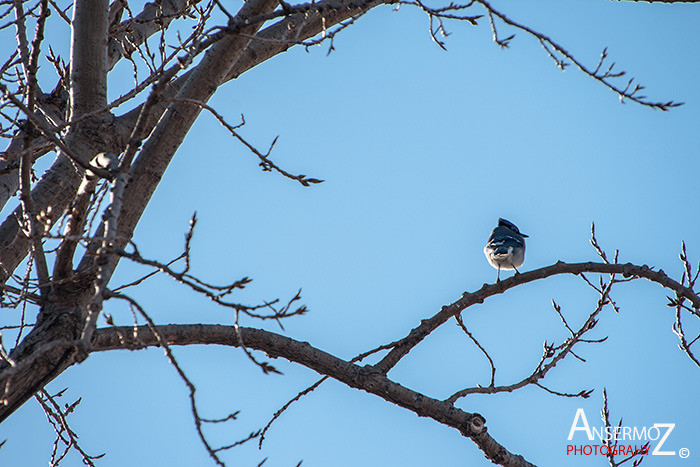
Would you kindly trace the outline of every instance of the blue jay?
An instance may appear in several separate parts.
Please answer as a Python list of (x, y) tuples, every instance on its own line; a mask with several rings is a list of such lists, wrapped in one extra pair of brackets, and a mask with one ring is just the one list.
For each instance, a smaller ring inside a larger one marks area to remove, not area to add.
[(503, 269), (509, 270), (514, 269), (518, 273), (517, 268), (523, 264), (525, 252), (525, 244), (524, 237), (529, 237), (519, 231), (518, 227), (509, 221), (499, 218), (498, 225), (492, 232), (484, 249), (484, 253), (489, 263), (498, 270), (497, 281), (500, 282), (500, 270)]

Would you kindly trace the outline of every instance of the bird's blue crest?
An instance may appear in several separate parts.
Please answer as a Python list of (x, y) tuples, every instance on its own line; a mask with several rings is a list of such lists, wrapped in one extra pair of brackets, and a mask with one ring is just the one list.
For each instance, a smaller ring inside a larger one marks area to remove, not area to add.
[(505, 227), (519, 234), (523, 237), (528, 237), (528, 235), (526, 235), (520, 232), (517, 226), (511, 222), (505, 219), (499, 217), (498, 222), (498, 226), (501, 227)]

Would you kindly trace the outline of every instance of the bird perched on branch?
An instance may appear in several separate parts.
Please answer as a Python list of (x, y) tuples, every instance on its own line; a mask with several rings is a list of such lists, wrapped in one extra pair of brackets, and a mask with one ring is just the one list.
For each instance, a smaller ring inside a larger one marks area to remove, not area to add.
[(514, 224), (507, 220), (499, 218), (497, 227), (492, 231), (490, 236), (484, 249), (484, 253), (489, 263), (498, 270), (497, 279), (498, 283), (500, 280), (500, 269), (510, 270), (515, 269), (516, 273), (519, 273), (517, 269), (523, 264), (525, 252), (525, 239), (528, 235), (522, 234)]

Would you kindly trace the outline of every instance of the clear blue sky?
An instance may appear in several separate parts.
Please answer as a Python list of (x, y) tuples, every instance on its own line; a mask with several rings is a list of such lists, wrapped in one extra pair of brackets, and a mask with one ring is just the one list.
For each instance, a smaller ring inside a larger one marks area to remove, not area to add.
[[(561, 73), (534, 39), (518, 32), (508, 51), (493, 44), (487, 19), (477, 27), (448, 22), (447, 53), (429, 40), (426, 16), (412, 8), (379, 7), (336, 38), (336, 51), (326, 57), (326, 48), (295, 49), (273, 59), (222, 88), (211, 102), (232, 122), (245, 113), (244, 136), (262, 148), (281, 135), (272, 159), (287, 170), (327, 180), (309, 189), (258, 168), (256, 160), (208, 115), (202, 115), (166, 174), (135, 237), (143, 256), (165, 260), (179, 254), (189, 219), (195, 210), (200, 220), (193, 244), (194, 272), (211, 281), (224, 282), (248, 275), (255, 280), (238, 298), (251, 303), (274, 297), (289, 298), (301, 287), (310, 314), (286, 321), (284, 334), (345, 358), (402, 337), (424, 317), (497, 277), (481, 250), (498, 217), (508, 218), (529, 235), (524, 271), (562, 261), (597, 260), (589, 241), (591, 221), (596, 223), (600, 243), (610, 251), (620, 248), (620, 260), (659, 267), (679, 280), (682, 268), (677, 254), (684, 239), (694, 265), (700, 260), (697, 178), (700, 171), (699, 6), (580, 0), (576, 1), (494, 1), (494, 6), (518, 21), (549, 35), (591, 67), (606, 45), (612, 60), (643, 84), (650, 99), (684, 101), (686, 105), (665, 113), (627, 102), (572, 67)], [(591, 424), (598, 427), (603, 387), (607, 388), (613, 420), (637, 427), (676, 423), (664, 449), (689, 448), (690, 459), (649, 457), (644, 466), (696, 466), (700, 451), (697, 433), (699, 369), (676, 347), (673, 310), (665, 306), (667, 292), (651, 282), (621, 284), (613, 294), (623, 313), (603, 312), (596, 336), (611, 336), (604, 344), (578, 348), (586, 364), (569, 358), (550, 373), (544, 383), (557, 391), (596, 390), (588, 400), (558, 398), (534, 387), (499, 396), (471, 396), (457, 403), (463, 410), (482, 413), (495, 440), (541, 466), (607, 466), (604, 458), (566, 456), (567, 437), (577, 408), (584, 408)], [(305, 466), (491, 466), (474, 444), (449, 428), (332, 381), (292, 407), (271, 429), (261, 452), (252, 444), (224, 455), (230, 465), (253, 466), (267, 456), (266, 467), (293, 466), (303, 459)], [(106, 467), (130, 465), (186, 466), (211, 464), (196, 437), (185, 389), (159, 349), (94, 355), (47, 386), (52, 393), (68, 386), (67, 402), (83, 397), (71, 423), (89, 454), (108, 453), (97, 465)], [(540, 359), (543, 340), (561, 342), (567, 335), (549, 303), (555, 298), (572, 324), (580, 324), (596, 304), (596, 295), (577, 277), (558, 277), (521, 287), (467, 310), (464, 320), (497, 363), (497, 384), (511, 384), (528, 375)], [(196, 386), (203, 416), (214, 418), (241, 409), (239, 420), (208, 430), (212, 440), (226, 445), (263, 425), (284, 402), (318, 378), (313, 372), (281, 360), (272, 362), (284, 375), (264, 376), (236, 348), (176, 348), (176, 355)], [(488, 363), (451, 321), (429, 337), (390, 373), (390, 378), (432, 397), (443, 398), (464, 387), (489, 383)], [(234, 317), (164, 277), (154, 279), (132, 293), (158, 323), (232, 323)], [(32, 400), (0, 427), (0, 465), (46, 466), (54, 436), (37, 403)], [(144, 270), (123, 263), (113, 285), (136, 277)], [(119, 323), (128, 324), (132, 317), (119, 303), (106, 305)], [(73, 454), (65, 465), (81, 465)], [(56, 46), (70, 38), (56, 35)], [(700, 328), (687, 323), (688, 335)]]

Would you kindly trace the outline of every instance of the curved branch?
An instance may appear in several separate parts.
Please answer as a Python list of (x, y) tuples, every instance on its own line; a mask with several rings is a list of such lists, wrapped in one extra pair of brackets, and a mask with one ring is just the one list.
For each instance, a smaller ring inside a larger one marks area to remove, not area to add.
[(559, 44), (546, 35), (540, 33), (525, 25), (512, 20), (500, 11), (494, 9), (487, 0), (475, 0), (486, 8), (489, 13), (495, 42), (502, 47), (508, 47), (508, 43), (514, 36), (502, 40), (498, 40), (494, 22), (493, 23), (492, 14), (509, 26), (519, 29), (536, 38), (561, 70), (563, 71), (568, 64), (563, 59), (556, 56), (555, 52), (571, 62), (583, 73), (596, 80), (617, 94), (622, 102), (626, 98), (639, 104), (664, 111), (683, 105), (683, 103), (671, 101), (662, 102), (648, 101), (645, 96), (638, 96), (638, 92), (644, 89), (643, 85), (637, 84), (633, 86), (634, 78), (630, 79), (624, 88), (613, 83), (610, 79), (621, 78), (627, 72), (613, 72), (613, 63), (606, 72), (601, 72), (601, 67), (607, 56), (607, 47), (603, 52), (597, 68), (593, 70), (586, 66)]
[[(114, 28), (118, 31), (109, 38), (108, 51), (108, 66), (111, 70), (120, 59), (133, 53), (139, 45), (143, 44), (148, 38), (162, 29), (166, 29), (173, 20), (185, 14), (190, 7), (190, 2), (183, 0), (171, 0), (159, 2), (149, 2), (145, 4), (143, 10), (136, 16), (127, 20)], [(198, 3), (199, 0), (192, 2), (192, 4)]]
[[(11, 372), (6, 375), (8, 363), (0, 361), (0, 387), (5, 387), (6, 406), (0, 405), (0, 422), (20, 406), (40, 388), (72, 364), (76, 349), (74, 345), (68, 350), (52, 346), (48, 350), (40, 344), (63, 339), (70, 341), (77, 338), (76, 330), (82, 330), (82, 324), (75, 321), (85, 315), (95, 273), (93, 257), (86, 255), (80, 267), (76, 285), (60, 291), (68, 296), (71, 306), (66, 310), (60, 300), (43, 310), (35, 328), (12, 352), (11, 357), (17, 361), (36, 352), (46, 351), (46, 355), (34, 357), (32, 367), (18, 377)], [(161, 124), (145, 145), (132, 169), (133, 177), (124, 196), (124, 203), (130, 207), (120, 215), (118, 232), (120, 237), (129, 237), (184, 134), (183, 129), (194, 121), (200, 109), (184, 109), (184, 104), (170, 104), (171, 112), (158, 120)], [(179, 90), (180, 96), (206, 102), (219, 84), (228, 79), (229, 72), (252, 40), (248, 36), (255, 35), (260, 24), (252, 24), (237, 28), (249, 18), (254, 19), (277, 6), (276, 0), (257, 0), (245, 4), (239, 13), (241, 22), (221, 41), (209, 50), (191, 74), (184, 75), (184, 85)], [(32, 193), (38, 212), (50, 205), (54, 216), (61, 214), (72, 198), (82, 179), (82, 175), (65, 154), (61, 154), (52, 168), (47, 171)], [(299, 35), (317, 33), (323, 29), (324, 17), (334, 21), (355, 10), (378, 5), (382, 0), (364, 0), (351, 9), (336, 0), (328, 0), (316, 6), (318, 13), (310, 15), (312, 19), (305, 19), (303, 13), (292, 15), (277, 23), (285, 24)], [(0, 280), (6, 280), (28, 252), (26, 239), (20, 233), (16, 216), (9, 216), (0, 227)], [(94, 134), (92, 139), (84, 138), (77, 132), (69, 147), (79, 154), (96, 154), (95, 148), (106, 142), (100, 141), (109, 131)], [(93, 109), (72, 109), (74, 115), (88, 112)], [(116, 266), (117, 260), (111, 256), (110, 271)], [(130, 134), (133, 125), (127, 125)], [(6, 386), (12, 380), (11, 390)], [(341, 9), (337, 12), (331, 5)], [(122, 151), (107, 150), (114, 153)]]
[(517, 286), (559, 274), (569, 274), (580, 275), (584, 273), (620, 274), (627, 278), (644, 278), (676, 292), (677, 296), (689, 300), (694, 308), (694, 314), (700, 318), (700, 296), (690, 288), (684, 286), (666, 275), (662, 270), (656, 271), (646, 265), (638, 266), (630, 263), (624, 264), (596, 263), (592, 262), (582, 263), (566, 263), (559, 261), (553, 265), (527, 272), (518, 274), (494, 284), (484, 284), (482, 288), (473, 293), (465, 292), (460, 299), (449, 305), (443, 306), (441, 310), (432, 317), (423, 321), (395, 346), (381, 361), (374, 365), (374, 369), (382, 373), (386, 373), (392, 368), (419, 343), (432, 332), (453, 316), (458, 314), (474, 304), (481, 303), (487, 298), (504, 292)]
[[(428, 417), (438, 422), (457, 429), (462, 435), (471, 438), (491, 461), (500, 465), (512, 467), (534, 466), (521, 456), (511, 453), (490, 436), (485, 425), (485, 419), (477, 413), (468, 413), (454, 407), (451, 403), (431, 398), (402, 386), (368, 367), (362, 367), (338, 358), (312, 346), (306, 342), (300, 342), (285, 336), (258, 329), (239, 327), (237, 332), (233, 326), (195, 324), (189, 325), (171, 325), (157, 326), (158, 333), (171, 345), (190, 345), (213, 344), (235, 347), (240, 346), (239, 335), (247, 348), (263, 351), (272, 358), (281, 357), (312, 369), (320, 374), (329, 376), (349, 386), (378, 396), (389, 402), (412, 411), (420, 416)], [(103, 351), (121, 349), (135, 349), (158, 345), (158, 337), (146, 326), (125, 326), (98, 329), (93, 333), (91, 351)]]

